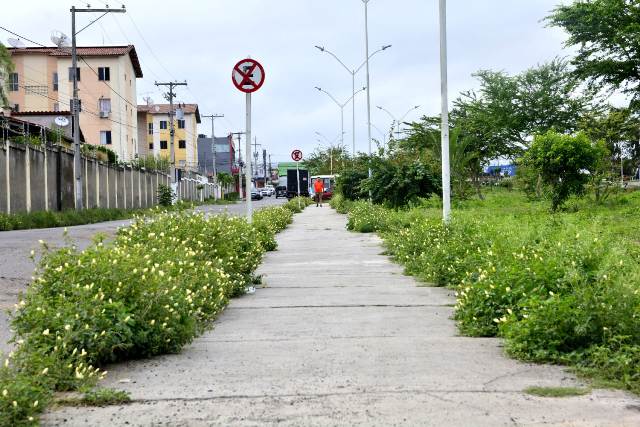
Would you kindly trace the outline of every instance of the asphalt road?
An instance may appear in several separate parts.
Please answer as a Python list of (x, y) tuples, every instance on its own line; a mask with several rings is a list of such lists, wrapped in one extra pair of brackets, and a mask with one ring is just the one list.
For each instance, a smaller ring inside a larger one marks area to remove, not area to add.
[[(7, 310), (11, 309), (18, 300), (18, 295), (26, 290), (36, 266), (30, 258), (30, 252), (34, 249), (37, 253), (40, 247), (39, 240), (43, 240), (51, 247), (61, 247), (67, 245), (63, 236), (64, 227), (41, 229), (10, 231), (0, 232), (0, 353), (9, 351), (11, 347), (8, 343), (11, 333), (8, 322), (9, 318)], [(88, 246), (97, 233), (112, 235), (120, 228), (129, 224), (129, 219), (77, 226), (68, 227), (68, 240), (80, 248)], [(246, 210), (244, 202), (231, 205), (205, 205), (195, 209), (210, 214), (227, 213), (233, 215), (243, 215)], [(283, 204), (286, 199), (272, 197), (253, 202), (254, 209)]]

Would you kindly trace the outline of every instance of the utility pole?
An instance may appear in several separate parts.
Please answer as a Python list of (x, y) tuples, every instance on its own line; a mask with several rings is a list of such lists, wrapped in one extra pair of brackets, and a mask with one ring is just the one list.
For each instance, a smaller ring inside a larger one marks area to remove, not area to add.
[(271, 154), (268, 155), (269, 161), (269, 176), (271, 179), (272, 175), (272, 167)]
[[(73, 118), (74, 163), (75, 177), (75, 209), (80, 211), (83, 207), (83, 187), (82, 183), (83, 179), (80, 143), (80, 129), (79, 125), (80, 113), (80, 108), (78, 96), (78, 77), (76, 36), (81, 32), (110, 12), (117, 13), (126, 13), (124, 5), (119, 9), (113, 9), (109, 8), (97, 9), (88, 8), (84, 9), (78, 9), (73, 6), (70, 9), (72, 21), (72, 46), (71, 53), (73, 90), (71, 106)], [(76, 13), (95, 13), (97, 12), (103, 14), (76, 32)]]
[(214, 122), (216, 118), (223, 118), (225, 114), (213, 114), (211, 115), (202, 115), (202, 117), (207, 118), (211, 118), (211, 134), (212, 142), (213, 164), (213, 171), (214, 183), (218, 184), (217, 183), (217, 167), (216, 163), (217, 159), (217, 149), (215, 139), (215, 133)]
[(241, 135), (245, 135), (245, 132), (234, 132), (236, 133), (232, 133), (232, 135), (237, 135), (238, 139), (238, 155), (239, 177), (239, 195), (241, 199), (243, 197), (242, 186), (242, 173), (243, 169), (242, 152)]
[(267, 153), (266, 149), (263, 149), (263, 167), (265, 188), (267, 184), (267, 170), (266, 163)]
[(169, 92), (164, 96), (169, 100), (170, 106), (169, 116), (170, 120), (170, 155), (171, 179), (174, 184), (177, 180), (175, 166), (175, 152), (174, 145), (175, 129), (174, 122), (173, 99), (175, 96), (174, 87), (179, 86), (187, 86), (187, 82), (186, 81), (182, 82), (169, 82), (161, 83), (155, 82), (156, 86), (169, 86)]
[(258, 159), (259, 155), (258, 148), (256, 147), (260, 146), (261, 147), (262, 145), (257, 143), (257, 137), (254, 137), (254, 142), (252, 145), (254, 146), (254, 150), (253, 154), (254, 158), (254, 163), (256, 166), (254, 173), (257, 178), (258, 175)]

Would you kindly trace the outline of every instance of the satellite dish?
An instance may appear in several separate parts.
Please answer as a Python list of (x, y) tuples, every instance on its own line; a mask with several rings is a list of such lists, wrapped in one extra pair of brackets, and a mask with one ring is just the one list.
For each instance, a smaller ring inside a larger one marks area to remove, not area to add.
[(69, 37), (65, 34), (62, 32), (58, 30), (53, 30), (51, 33), (51, 41), (59, 48), (65, 47), (69, 47), (70, 46)]
[(183, 120), (184, 118), (184, 110), (182, 108), (178, 108), (177, 110), (176, 108), (176, 118), (179, 120)]
[(8, 42), (12, 47), (20, 49), (26, 47), (24, 43), (19, 39), (15, 38), (8, 38)]
[(63, 116), (59, 116), (54, 119), (55, 124), (61, 127), (65, 127), (69, 125), (69, 119)]
[(161, 111), (160, 110), (160, 107), (157, 105), (154, 106), (154, 111), (157, 112)]

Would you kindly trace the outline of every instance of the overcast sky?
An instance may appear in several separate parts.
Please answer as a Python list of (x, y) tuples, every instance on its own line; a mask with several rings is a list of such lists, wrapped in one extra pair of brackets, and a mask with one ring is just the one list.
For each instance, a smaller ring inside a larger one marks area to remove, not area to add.
[[(178, 102), (198, 102), (202, 114), (223, 113), (226, 117), (216, 121), (216, 136), (244, 130), (244, 95), (231, 84), (231, 69), (237, 61), (247, 56), (260, 60), (266, 71), (266, 83), (253, 97), (253, 134), (275, 160), (288, 160), (292, 148), (301, 148), (306, 154), (318, 145), (316, 131), (333, 140), (340, 135), (340, 110), (328, 97), (313, 88), (320, 85), (341, 101), (351, 97), (351, 77), (333, 58), (316, 50), (313, 45), (321, 45), (332, 51), (350, 67), (358, 66), (365, 59), (364, 8), (361, 0), (129, 0), (124, 2), (129, 13), (107, 16), (79, 35), (78, 45), (135, 44), (145, 76), (137, 81), (139, 102), (147, 95), (157, 102), (164, 101), (153, 80), (188, 80), (188, 90), (178, 88)], [(542, 20), (555, 6), (568, 0), (448, 0), (448, 19), (450, 100), (460, 92), (477, 86), (471, 74), (480, 69), (494, 69), (515, 73), (558, 56), (567, 56), (571, 52), (563, 50), (564, 32), (546, 27)], [(420, 104), (420, 108), (405, 120), (417, 119), (421, 114), (438, 115), (440, 99), (438, 21), (438, 0), (369, 0), (369, 28), (371, 53), (386, 43), (394, 46), (371, 59), (371, 87), (372, 123), (383, 131), (391, 127), (391, 117), (375, 107), (381, 105), (399, 118), (412, 106)], [(0, 24), (38, 42), (50, 45), (50, 31), (55, 29), (70, 34), (70, 5), (87, 6), (84, 2), (61, 0), (22, 0), (3, 8)], [(366, 97), (363, 93), (356, 96), (356, 150), (367, 151)], [(349, 104), (345, 109), (345, 143), (350, 149), (352, 135), (351, 108)], [(365, 70), (357, 75), (356, 87), (365, 86)], [(200, 127), (200, 133), (210, 134), (210, 122), (207, 118)], [(79, 27), (97, 15), (79, 15)], [(104, 7), (104, 1), (89, 1), (93, 7)], [(0, 31), (2, 42), (12, 36)], [(372, 137), (382, 139), (381, 133), (374, 129)], [(122, 2), (110, 2), (111, 7), (121, 6)]]

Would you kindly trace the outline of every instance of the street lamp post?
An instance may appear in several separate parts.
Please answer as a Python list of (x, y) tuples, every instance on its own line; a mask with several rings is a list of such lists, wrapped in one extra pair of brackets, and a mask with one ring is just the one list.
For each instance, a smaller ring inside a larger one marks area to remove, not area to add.
[[(340, 108), (341, 114), (341, 134), (340, 132), (341, 143), (344, 147), (344, 108), (350, 101), (354, 99), (357, 94), (367, 89), (364, 87), (356, 92), (354, 92), (352, 96), (343, 103), (341, 103), (332, 95), (328, 92), (317, 86), (314, 88), (319, 91), (324, 93), (332, 99), (336, 105)], [(354, 148), (355, 150), (355, 143)], [(355, 151), (354, 154), (355, 156)]]
[(449, 132), (448, 109), (448, 88), (447, 57), (446, 0), (439, 0), (440, 39), (440, 57), (441, 79), (441, 122), (442, 180), (443, 202), (443, 221), (449, 224), (451, 212), (450, 191), (450, 170), (449, 147)]
[(396, 134), (399, 140), (400, 132), (400, 125), (408, 114), (413, 111), (419, 108), (421, 106), (417, 105), (410, 109), (398, 120), (390, 111), (385, 108), (381, 106), (377, 106), (377, 108), (385, 112), (391, 117), (393, 121), (396, 125), (397, 131), (396, 129)]
[[(391, 45), (384, 45), (379, 49), (374, 52), (370, 55), (368, 55), (367, 61), (362, 62), (357, 68), (351, 69), (345, 65), (343, 61), (338, 58), (334, 53), (328, 50), (322, 46), (314, 46), (320, 51), (326, 53), (330, 55), (339, 62), (346, 71), (351, 75), (352, 89), (353, 100), (356, 94), (355, 87), (355, 76), (367, 63), (369, 58), (370, 59), (378, 53), (383, 51), (393, 46)], [(355, 140), (356, 136), (355, 129), (355, 100), (352, 105), (352, 155), (356, 156), (355, 155)]]

